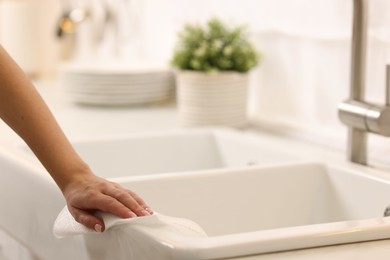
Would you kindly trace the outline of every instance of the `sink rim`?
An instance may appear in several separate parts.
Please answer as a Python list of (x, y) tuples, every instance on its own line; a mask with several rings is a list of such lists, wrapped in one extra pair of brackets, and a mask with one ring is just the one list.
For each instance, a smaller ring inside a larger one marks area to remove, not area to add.
[[(247, 255), (252, 255), (263, 254), (318, 247), (329, 246), (352, 243), (389, 239), (390, 227), (390, 217), (385, 217), (381, 218), (374, 218), (355, 221), (347, 221), (291, 227), (257, 231), (209, 237), (188, 237), (175, 234), (171, 234), (162, 238), (154, 239), (163, 250), (169, 251), (171, 255), (176, 257), (173, 259), (218, 259), (236, 257)], [(152, 234), (144, 233), (144, 236), (151, 238)], [(137, 231), (143, 233), (142, 229)], [(364, 225), (364, 229), (359, 228)], [(256, 244), (255, 249), (252, 244)]]

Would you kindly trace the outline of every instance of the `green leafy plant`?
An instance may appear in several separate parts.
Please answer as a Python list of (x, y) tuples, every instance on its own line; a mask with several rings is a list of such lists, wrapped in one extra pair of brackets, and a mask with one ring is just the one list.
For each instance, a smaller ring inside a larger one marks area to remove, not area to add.
[(257, 65), (260, 59), (260, 55), (249, 41), (244, 27), (229, 28), (225, 23), (218, 19), (214, 18), (207, 22), (207, 26), (203, 26), (198, 24), (187, 24), (184, 28), (178, 35), (179, 40), (173, 54), (171, 62), (172, 66), (182, 70), (191, 70), (207, 72), (218, 71), (229, 71), (246, 72)]

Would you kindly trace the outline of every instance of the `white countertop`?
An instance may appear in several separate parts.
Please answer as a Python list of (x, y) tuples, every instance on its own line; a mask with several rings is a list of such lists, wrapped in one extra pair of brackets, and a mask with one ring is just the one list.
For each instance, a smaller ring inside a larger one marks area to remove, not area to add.
[[(78, 105), (66, 100), (61, 95), (61, 89), (54, 84), (49, 82), (41, 82), (35, 84), (37, 88), (55, 116), (68, 138), (81, 138), (87, 136), (100, 136), (133, 133), (147, 131), (159, 131), (179, 128), (175, 106), (172, 102), (170, 103), (130, 107), (99, 107)], [(3, 134), (0, 135), (0, 144), (8, 145), (20, 140), (1, 120), (0, 125), (0, 130)]]
[[(151, 132), (174, 130), (181, 128), (178, 119), (178, 115), (173, 102), (169, 103), (144, 106), (130, 107), (93, 107), (76, 105), (64, 99), (61, 95), (61, 91), (56, 85), (49, 82), (41, 82), (36, 84), (37, 88), (44, 98), (66, 134), (71, 139), (75, 138), (79, 139), (84, 137), (99, 136), (125, 135), (130, 133)], [(276, 259), (288, 259), (295, 260), (314, 259), (318, 260), (325, 259), (390, 259), (390, 240), (359, 243), (301, 250), (269, 254), (257, 256), (250, 256), (238, 259), (265, 259), (269, 260)], [(333, 163), (347, 163), (344, 159), (344, 154), (339, 151), (331, 151), (324, 148), (268, 132), (263, 132), (253, 129), (246, 129), (246, 131), (261, 135), (261, 138), (276, 138), (297, 150), (304, 157), (311, 159), (329, 160)], [(13, 133), (3, 122), (0, 122), (0, 145), (12, 147), (16, 142), (20, 142), (20, 138)]]

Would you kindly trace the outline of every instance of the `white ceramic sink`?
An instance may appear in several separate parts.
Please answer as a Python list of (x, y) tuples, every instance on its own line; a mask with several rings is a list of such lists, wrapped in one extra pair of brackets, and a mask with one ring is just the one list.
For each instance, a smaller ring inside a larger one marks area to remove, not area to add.
[[(390, 205), (390, 178), (381, 179), (365, 174), (314, 163), (280, 166), (258, 167), (236, 170), (211, 171), (207, 173), (198, 173), (176, 174), (123, 179), (121, 184), (141, 194), (155, 210), (163, 214), (191, 219), (204, 228), (209, 237), (164, 236), (157, 239), (145, 231), (143, 240), (152, 245), (150, 250), (155, 250), (162, 257), (158, 259), (221, 259), (279, 251), (390, 238), (390, 218), (383, 217), (385, 209)], [(113, 234), (100, 236), (85, 236), (87, 243), (93, 250), (94, 256), (104, 255), (104, 252), (115, 252), (117, 260), (130, 253), (127, 248), (119, 245), (116, 241), (124, 240), (131, 235), (118, 229)]]
[[(286, 147), (285, 143), (273, 139), (243, 135), (234, 131), (210, 131), (206, 130), (132, 136), (74, 142), (76, 148), (98, 174), (110, 178), (139, 193), (157, 211), (170, 216), (188, 218), (200, 224), (209, 235), (205, 238), (172, 237), (158, 240), (146, 232), (143, 238), (162, 254), (161, 259), (215, 259), (310, 247), (388, 238), (390, 234), (390, 220), (382, 217), (384, 210), (390, 203), (390, 178), (386, 175), (381, 176), (367, 173), (371, 169), (356, 166), (358, 170), (339, 169), (321, 164), (298, 164), (296, 159), (301, 160), (302, 154), (298, 156), (299, 148), (293, 145)], [(31, 251), (39, 259), (90, 259), (99, 260), (99, 250), (115, 250), (116, 254), (126, 253), (126, 248), (115, 248), (115, 241), (107, 239), (109, 233), (91, 237), (75, 237), (58, 240), (53, 237), (51, 229), (57, 215), (65, 203), (57, 187), (42, 167), (32, 164), (34, 158), (25, 152), (16, 155), (0, 150), (0, 207), (5, 214), (0, 214), (0, 227)], [(116, 233), (123, 239), (129, 234)], [(306, 150), (308, 157), (312, 154)]]
[[(296, 154), (285, 151), (268, 140), (264, 140), (232, 130), (224, 129), (217, 130), (193, 130), (158, 133), (151, 133), (126, 136), (120, 136), (85, 140), (72, 140), (72, 144), (81, 156), (90, 166), (96, 174), (106, 178), (112, 178), (147, 174), (198, 171), (220, 168), (232, 168), (272, 163), (297, 161)], [(39, 165), (39, 163), (26, 146), (22, 146), (22, 150), (29, 153), (28, 159)]]

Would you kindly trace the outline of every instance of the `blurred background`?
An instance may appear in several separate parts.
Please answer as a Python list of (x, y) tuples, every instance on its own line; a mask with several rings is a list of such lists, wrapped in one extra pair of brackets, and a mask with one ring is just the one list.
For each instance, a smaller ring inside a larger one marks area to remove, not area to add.
[[(348, 97), (349, 81), (352, 0), (222, 0), (89, 0), (0, 0), (0, 42), (34, 81), (49, 79), (56, 81), (59, 68), (65, 63), (81, 63), (87, 61), (101, 61), (150, 62), (169, 65), (178, 32), (187, 22), (203, 22), (215, 16), (234, 24), (246, 24), (253, 42), (263, 55), (260, 65), (251, 72), (248, 112), (252, 124), (268, 129), (279, 131), (328, 146), (345, 149), (346, 129), (337, 118), (337, 104)], [(367, 82), (367, 101), (383, 103), (385, 82), (385, 64), (389, 62), (390, 38), (390, 16), (385, 14), (390, 10), (390, 0), (372, 0), (369, 4), (369, 32)], [(390, 142), (384, 138), (370, 135), (370, 154), (390, 162)]]

